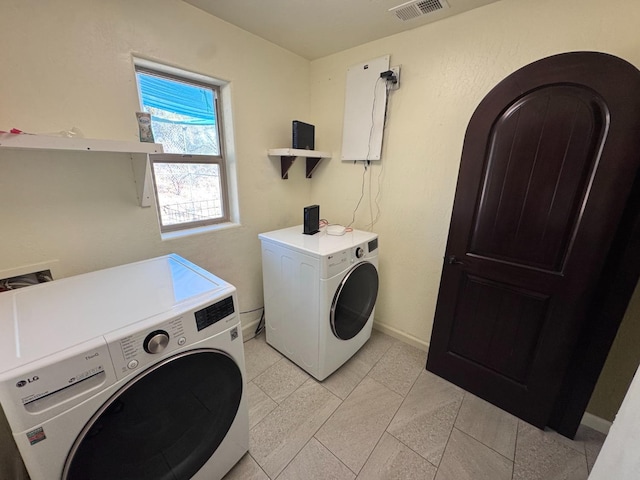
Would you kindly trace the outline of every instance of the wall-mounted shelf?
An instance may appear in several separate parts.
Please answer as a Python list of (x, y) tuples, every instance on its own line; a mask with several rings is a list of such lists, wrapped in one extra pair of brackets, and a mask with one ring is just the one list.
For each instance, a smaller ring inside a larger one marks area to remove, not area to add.
[(60, 137), (41, 135), (17, 134), (0, 134), (0, 149), (29, 149), (52, 150), (81, 151), (152, 154), (153, 153), (163, 153), (163, 148), (161, 144), (132, 141), (108, 140), (99, 139), (77, 138)]
[(131, 159), (135, 183), (140, 206), (147, 207), (152, 204), (152, 184), (148, 154), (164, 153), (163, 147), (161, 144), (132, 141), (74, 138), (24, 134), (0, 134), (0, 150), (49, 150), (119, 153), (129, 154)]
[(314, 171), (317, 167), (320, 161), (324, 158), (331, 158), (331, 153), (327, 152), (312, 150), (285, 148), (281, 148), (277, 149), (268, 149), (268, 156), (279, 156), (281, 159), (281, 173), (282, 179), (288, 179), (288, 172), (297, 157), (305, 157), (307, 162), (306, 165), (306, 178), (311, 178)]

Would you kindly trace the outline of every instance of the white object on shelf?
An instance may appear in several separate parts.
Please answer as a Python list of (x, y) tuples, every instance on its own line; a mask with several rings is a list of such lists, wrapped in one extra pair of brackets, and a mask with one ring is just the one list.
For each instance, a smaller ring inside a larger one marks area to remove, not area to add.
[(83, 138), (72, 138), (41, 135), (19, 134), (0, 134), (0, 148), (17, 149), (65, 150), (70, 151), (86, 151), (105, 152), (128, 153), (143, 153), (148, 154), (159, 153), (163, 153), (163, 148), (161, 144), (132, 141), (110, 140)]

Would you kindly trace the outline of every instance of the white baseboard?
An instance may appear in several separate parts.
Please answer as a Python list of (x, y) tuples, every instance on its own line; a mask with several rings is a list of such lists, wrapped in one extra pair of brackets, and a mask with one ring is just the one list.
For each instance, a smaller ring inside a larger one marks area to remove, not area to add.
[(381, 332), (398, 339), (406, 343), (426, 352), (429, 348), (429, 343), (425, 341), (397, 329), (374, 320), (373, 328)]
[(604, 434), (608, 434), (610, 429), (612, 425), (612, 422), (601, 418), (587, 412), (585, 412), (581, 421), (581, 425), (582, 424), (589, 427), (599, 432)]

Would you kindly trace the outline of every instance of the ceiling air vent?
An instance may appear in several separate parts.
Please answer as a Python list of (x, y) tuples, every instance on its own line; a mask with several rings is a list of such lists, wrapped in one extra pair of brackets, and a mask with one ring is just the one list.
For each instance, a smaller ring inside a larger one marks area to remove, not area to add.
[(409, 20), (444, 9), (449, 7), (448, 3), (444, 0), (414, 0), (389, 9), (389, 12), (393, 12), (399, 19), (405, 21)]

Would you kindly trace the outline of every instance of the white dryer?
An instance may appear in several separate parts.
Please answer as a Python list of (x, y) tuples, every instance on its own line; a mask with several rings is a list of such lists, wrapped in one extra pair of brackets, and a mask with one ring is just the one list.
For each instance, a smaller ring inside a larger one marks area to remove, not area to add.
[(324, 230), (314, 235), (304, 235), (302, 225), (260, 234), (262, 253), (266, 335), (267, 342), (317, 379), (322, 380), (335, 371), (357, 352), (370, 337), (379, 284), (378, 275), (378, 237), (374, 233), (355, 230), (340, 236), (327, 235)]
[(32, 480), (133, 480), (220, 479), (248, 451), (248, 423), (243, 348), (235, 287), (174, 254), (0, 294), (0, 401)]

